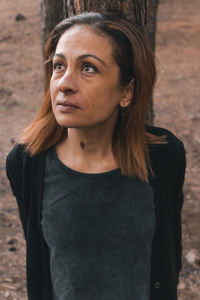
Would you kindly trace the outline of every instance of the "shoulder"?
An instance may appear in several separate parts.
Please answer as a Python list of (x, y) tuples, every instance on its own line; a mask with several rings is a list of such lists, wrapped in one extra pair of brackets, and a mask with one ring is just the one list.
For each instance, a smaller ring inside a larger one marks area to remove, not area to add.
[(19, 168), (22, 164), (24, 159), (29, 158), (30, 158), (29, 154), (28, 153), (25, 149), (25, 145), (20, 144), (16, 144), (8, 154), (6, 159), (6, 163), (7, 167), (17, 167)]
[(43, 165), (44, 157), (44, 153), (43, 153), (39, 155), (31, 156), (26, 150), (26, 149), (25, 145), (20, 144), (16, 144), (12, 149), (7, 156), (6, 161), (6, 170), (7, 176), (10, 181), (13, 190), (17, 187), (21, 186), (21, 185), (24, 179), (27, 183), (31, 175), (34, 170), (39, 170), (40, 172), (40, 166)]
[(147, 125), (146, 127), (147, 131), (148, 132), (153, 134), (157, 136), (166, 136), (166, 139), (169, 145), (173, 147), (174, 145), (174, 147), (178, 146), (182, 147), (183, 146), (183, 142), (170, 131), (167, 129), (159, 127)]
[(174, 157), (181, 156), (185, 156), (185, 148), (183, 142), (170, 131), (164, 128), (163, 128), (147, 125), (146, 130), (150, 133), (154, 135), (159, 137), (164, 135), (166, 139), (166, 143), (164, 144), (150, 145), (150, 151), (153, 156), (154, 152), (161, 158), (170, 159), (170, 157), (174, 159)]
[(166, 129), (153, 126), (148, 126), (146, 131), (156, 136), (165, 136), (166, 140), (166, 144), (158, 144), (149, 146), (151, 162), (155, 177), (156, 176), (162, 178), (166, 181), (168, 177), (170, 182), (176, 182), (174, 183), (180, 182), (180, 186), (183, 183), (185, 174), (186, 164), (186, 153), (183, 142), (178, 138), (170, 131)]
[(24, 155), (26, 154), (24, 153), (27, 153), (25, 149), (25, 145), (20, 144), (16, 144), (11, 150), (8, 155), (7, 157), (9, 158), (16, 157), (20, 157)]
[(24, 161), (31, 156), (25, 151), (25, 146), (20, 144), (16, 144), (8, 154), (6, 158), (6, 170), (7, 176), (10, 181), (12, 188), (14, 189), (17, 181), (19, 183), (22, 178), (23, 171), (24, 165)]
[(26, 146), (22, 144), (16, 144), (8, 154), (6, 158), (6, 165), (7, 173), (11, 172), (14, 174), (20, 174), (21, 171), (29, 171), (29, 169), (36, 166), (38, 162), (43, 161), (44, 155), (45, 157), (45, 152), (42, 153), (34, 156), (31, 156), (29, 152), (26, 150)]
[(32, 156), (30, 154), (26, 149), (26, 146), (22, 144), (16, 144), (8, 154), (6, 160), (6, 164), (7, 168), (10, 168), (14, 170), (18, 170), (18, 172), (21, 168), (25, 168), (25, 169), (31, 165), (34, 165), (41, 161), (43, 161), (44, 157), (45, 157), (46, 151), (40, 154)]

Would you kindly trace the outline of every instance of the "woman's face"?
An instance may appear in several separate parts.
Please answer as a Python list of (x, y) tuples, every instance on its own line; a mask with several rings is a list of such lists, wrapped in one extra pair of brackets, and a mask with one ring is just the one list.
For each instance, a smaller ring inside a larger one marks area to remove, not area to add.
[(124, 92), (119, 85), (119, 68), (114, 59), (112, 54), (113, 50), (111, 42), (109, 38), (105, 36), (100, 36), (87, 26), (83, 26), (77, 25), (66, 31), (61, 37), (58, 43), (53, 60), (53, 72), (50, 83), (50, 92), (53, 112), (58, 123), (63, 127), (78, 128), (89, 127), (104, 123), (111, 119), (115, 121), (118, 113), (119, 105), (123, 106), (124, 102)]

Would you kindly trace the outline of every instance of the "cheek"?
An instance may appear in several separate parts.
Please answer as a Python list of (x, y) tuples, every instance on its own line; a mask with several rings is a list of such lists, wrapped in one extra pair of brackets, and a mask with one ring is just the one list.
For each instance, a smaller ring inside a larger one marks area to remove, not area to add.
[(99, 99), (102, 95), (101, 91), (103, 90), (97, 87), (91, 89), (91, 87), (87, 88), (89, 89), (84, 88), (82, 92), (80, 92), (80, 95), (81, 101), (85, 109), (89, 109), (89, 110), (93, 109), (98, 106), (98, 101)]
[(111, 98), (113, 98), (115, 93), (114, 92), (112, 89), (110, 92), (109, 90), (109, 98), (113, 99)]
[(117, 84), (114, 84), (110, 86), (107, 93), (108, 96), (107, 96), (110, 101), (110, 103), (117, 104), (115, 105), (119, 104), (119, 103), (122, 98), (122, 94), (118, 86), (115, 85)]
[(50, 88), (49, 86), (50, 92), (51, 102), (54, 102), (56, 89), (55, 87), (55, 83), (52, 81), (50, 81)]
[(84, 106), (92, 110), (98, 108), (99, 110), (105, 108), (105, 106), (109, 107), (110, 106), (112, 107), (116, 105), (120, 102), (121, 98), (122, 97), (118, 87), (115, 86), (117, 85), (113, 83), (111, 84), (110, 82), (106, 84), (105, 85), (105, 81), (104, 84), (100, 86), (93, 89), (92, 91), (84, 93), (83, 102), (84, 100)]

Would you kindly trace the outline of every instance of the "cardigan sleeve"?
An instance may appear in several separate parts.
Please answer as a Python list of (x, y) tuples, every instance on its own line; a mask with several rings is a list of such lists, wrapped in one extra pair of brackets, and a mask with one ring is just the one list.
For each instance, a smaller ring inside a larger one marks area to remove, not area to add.
[[(183, 202), (183, 186), (185, 174), (186, 164), (186, 154), (183, 143), (171, 132), (165, 129), (156, 127), (148, 126), (148, 131), (158, 136), (165, 136), (168, 144), (161, 144), (156, 147), (152, 145), (150, 148), (152, 161), (153, 165), (153, 169), (157, 179), (156, 189), (159, 195), (161, 189), (170, 191), (166, 193), (166, 199), (164, 195), (163, 197), (167, 201), (163, 209), (163, 203), (166, 201), (159, 201), (159, 206), (161, 206), (159, 213), (163, 210), (170, 207), (169, 213), (170, 212), (169, 216), (172, 217), (171, 222), (172, 227), (171, 238), (173, 237), (174, 253), (175, 256), (174, 259), (177, 283), (182, 264), (182, 232), (181, 213)], [(170, 219), (167, 220), (170, 222)], [(165, 223), (163, 226), (165, 227)]]
[(177, 160), (173, 162), (176, 167), (174, 171), (174, 174), (172, 174), (173, 182), (173, 204), (175, 221), (176, 249), (177, 272), (177, 280), (181, 269), (182, 263), (182, 231), (181, 212), (183, 204), (184, 197), (183, 192), (183, 186), (185, 174), (186, 164), (186, 154), (183, 143), (179, 141), (179, 142), (176, 155), (173, 157)]
[(183, 143), (172, 133), (166, 130), (167, 134), (167, 138), (168, 144), (166, 145), (164, 155), (166, 159), (164, 163), (165, 165), (166, 175), (167, 173), (170, 178), (166, 181), (170, 183), (169, 188), (171, 191), (171, 206), (173, 210), (173, 219), (172, 224), (174, 224), (174, 235), (175, 239), (174, 241), (175, 245), (176, 265), (176, 270), (177, 284), (179, 280), (179, 275), (182, 265), (182, 224), (181, 215), (184, 198), (183, 191), (183, 187), (185, 175), (186, 163), (186, 154), (185, 149)]
[(20, 219), (22, 224), (23, 229), (25, 238), (26, 238), (26, 225), (25, 208), (23, 204), (24, 203), (23, 198), (23, 153), (24, 153), (22, 145), (16, 144), (12, 150), (11, 150), (6, 159), (6, 170), (7, 176), (9, 180), (12, 191), (16, 199), (18, 207)]

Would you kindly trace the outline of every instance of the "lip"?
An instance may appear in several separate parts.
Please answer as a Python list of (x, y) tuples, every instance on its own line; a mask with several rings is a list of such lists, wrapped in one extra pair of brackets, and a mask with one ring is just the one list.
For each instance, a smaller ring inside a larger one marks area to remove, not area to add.
[(60, 100), (56, 102), (56, 104), (58, 108), (61, 112), (67, 112), (74, 111), (78, 109), (80, 109), (80, 107), (75, 104), (65, 100), (64, 101)]

